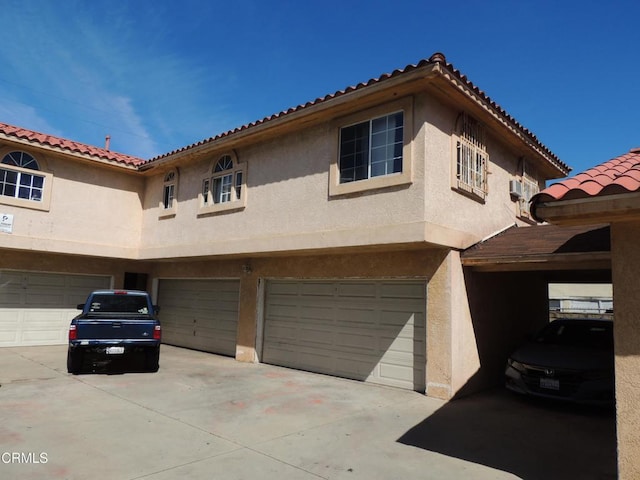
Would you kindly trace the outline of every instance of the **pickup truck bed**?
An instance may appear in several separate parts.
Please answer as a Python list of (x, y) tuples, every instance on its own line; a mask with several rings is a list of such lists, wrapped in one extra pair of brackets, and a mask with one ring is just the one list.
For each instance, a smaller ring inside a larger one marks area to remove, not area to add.
[(69, 343), (67, 361), (67, 368), (69, 373), (77, 374), (81, 371), (88, 357), (108, 359), (120, 358), (136, 353), (144, 353), (146, 369), (157, 371), (159, 367), (159, 356), (161, 336), (161, 325), (155, 314), (156, 310), (146, 292), (129, 290), (100, 290), (91, 293), (85, 303), (77, 306), (83, 311), (71, 321), (69, 332)]

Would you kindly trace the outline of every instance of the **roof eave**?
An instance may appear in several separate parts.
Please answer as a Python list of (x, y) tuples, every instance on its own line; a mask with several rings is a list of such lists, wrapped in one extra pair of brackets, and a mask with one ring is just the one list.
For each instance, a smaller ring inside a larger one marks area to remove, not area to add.
[(524, 128), (512, 117), (482, 92), (470, 85), (465, 78), (461, 78), (458, 72), (448, 66), (440, 70), (442, 78), (472, 101), (476, 107), (481, 110), (484, 115), (489, 117), (502, 128), (507, 130), (507, 132), (531, 154), (544, 161), (549, 171), (554, 173), (549, 178), (559, 178), (566, 177), (572, 169), (565, 164), (548, 149), (537, 140), (534, 135)]
[(606, 269), (610, 268), (611, 260), (611, 256), (610, 252), (578, 252), (572, 253), (559, 254), (555, 253), (535, 255), (500, 256), (496, 256), (488, 258), (467, 258), (462, 260), (463, 266), (469, 268), (479, 271), (491, 272), (502, 271), (539, 271), (562, 270), (593, 270)]
[(415, 85), (431, 78), (438, 74), (440, 69), (438, 63), (432, 63), (401, 74), (396, 76), (392, 75), (382, 81), (360, 88), (360, 86), (339, 95), (296, 109), (292, 109), (251, 124), (183, 148), (151, 160), (141, 166), (142, 170), (174, 164), (186, 157), (205, 155), (214, 150), (235, 148), (240, 142), (259, 140), (275, 133), (294, 124), (298, 127), (312, 123), (317, 118), (322, 118), (325, 113), (330, 111), (332, 117), (344, 115), (352, 111), (351, 105), (357, 103), (359, 109), (367, 108), (376, 102), (372, 99), (379, 98), (385, 92), (391, 90), (401, 90), (394, 95), (395, 99), (401, 95), (415, 93)]
[(566, 200), (555, 200), (544, 202), (532, 202), (532, 213), (537, 220), (562, 225), (594, 224), (615, 222), (640, 219), (640, 192), (634, 192), (622, 194), (598, 196)]
[(0, 134), (0, 140), (19, 145), (43, 152), (51, 153), (68, 157), (72, 157), (82, 161), (88, 161), (101, 164), (133, 171), (138, 171), (140, 165), (134, 164), (129, 164), (121, 161), (111, 160), (103, 157), (76, 152), (68, 149), (47, 145), (40, 142), (1, 133)]
[(543, 162), (546, 168), (548, 179), (566, 177), (572, 169), (561, 161), (531, 133), (469, 81), (441, 56), (435, 54), (429, 61), (382, 77), (309, 103), (286, 111), (251, 124), (152, 159), (140, 166), (141, 170), (147, 170), (171, 166), (186, 158), (203, 155), (217, 149), (232, 148), (249, 139), (253, 140), (275, 134), (279, 130), (295, 123), (298, 127), (313, 122), (313, 118), (321, 118), (323, 113), (331, 110), (333, 118), (347, 113), (353, 104), (357, 102), (358, 109), (365, 109), (384, 93), (393, 90), (396, 98), (403, 94), (410, 94), (430, 86), (432, 91), (438, 91), (438, 85), (445, 84), (447, 89), (453, 88), (485, 116), (489, 116), (498, 127), (506, 130), (514, 143), (520, 145), (522, 150), (529, 153)]

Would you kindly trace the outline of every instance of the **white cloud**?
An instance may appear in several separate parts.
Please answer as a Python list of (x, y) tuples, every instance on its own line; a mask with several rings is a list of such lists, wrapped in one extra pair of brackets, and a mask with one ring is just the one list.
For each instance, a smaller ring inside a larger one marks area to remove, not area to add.
[(46, 119), (39, 115), (36, 109), (28, 105), (8, 99), (4, 98), (0, 102), (0, 121), (2, 122), (32, 130), (57, 136), (62, 136), (61, 130), (49, 123)]
[[(0, 77), (17, 84), (11, 88), (11, 98), (19, 98), (25, 112), (21, 117), (5, 118), (2, 109), (0, 121), (14, 123), (10, 118), (22, 118), (26, 128), (38, 129), (78, 141), (103, 146), (105, 135), (112, 135), (111, 148), (129, 154), (147, 158), (193, 143), (239, 125), (233, 118), (239, 114), (227, 108), (231, 93), (236, 87), (230, 67), (216, 68), (216, 54), (212, 49), (210, 57), (202, 57), (207, 48), (191, 51), (199, 32), (210, 26), (191, 21), (189, 30), (180, 30), (172, 16), (181, 9), (156, 2), (116, 3), (97, 0), (90, 2), (54, 2), (32, 0), (25, 5), (21, 2), (11, 2), (3, 10), (3, 17), (10, 19), (0, 32), (0, 63), (4, 64)], [(202, 10), (192, 5), (192, 12)]]

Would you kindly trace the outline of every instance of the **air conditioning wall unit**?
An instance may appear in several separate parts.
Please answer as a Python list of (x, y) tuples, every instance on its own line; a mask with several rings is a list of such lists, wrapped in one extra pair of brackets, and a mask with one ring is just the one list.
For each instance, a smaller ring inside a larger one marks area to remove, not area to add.
[(523, 187), (522, 183), (518, 180), (512, 179), (509, 183), (509, 187), (510, 195), (514, 197), (521, 198), (523, 194)]

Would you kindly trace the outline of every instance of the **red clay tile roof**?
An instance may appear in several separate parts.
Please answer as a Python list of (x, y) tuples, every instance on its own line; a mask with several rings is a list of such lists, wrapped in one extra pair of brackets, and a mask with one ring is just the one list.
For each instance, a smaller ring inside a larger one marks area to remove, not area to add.
[(553, 184), (536, 195), (531, 199), (531, 203), (540, 203), (561, 200), (566, 200), (640, 191), (640, 148), (634, 148), (627, 153), (569, 178)]
[(12, 137), (45, 146), (73, 153), (77, 153), (129, 165), (136, 166), (145, 163), (143, 159), (112, 151), (45, 134), (3, 123), (0, 123), (0, 134), (8, 137)]
[(430, 58), (380, 76), (314, 100), (234, 129), (156, 157), (146, 160), (45, 134), (40, 133), (6, 124), (0, 123), (0, 135), (13, 137), (46, 146), (135, 166), (153, 162), (232, 135), (251, 129), (310, 107), (324, 103), (333, 99), (383, 82), (388, 80), (430, 65), (438, 64), (446, 70), (447, 74), (459, 81), (475, 94), (498, 115), (508, 122), (550, 159), (556, 168), (567, 173), (571, 170), (569, 166), (564, 163), (544, 145), (537, 138), (534, 134), (519, 123), (503, 109), (448, 62), (442, 53), (434, 53)]
[(153, 158), (149, 162), (155, 161), (229, 136), (258, 126), (285, 116), (328, 101), (344, 95), (388, 80), (432, 64), (439, 64), (446, 69), (449, 73), (477, 95), (499, 115), (515, 126), (520, 131), (554, 162), (555, 166), (567, 173), (572, 169), (559, 159), (555, 154), (539, 141), (531, 131), (525, 128), (481, 90), (471, 82), (458, 70), (451, 64), (447, 62), (444, 54), (436, 52), (427, 60), (422, 60), (416, 64), (410, 64), (405, 67), (358, 84), (314, 100), (259, 120), (170, 152)]

